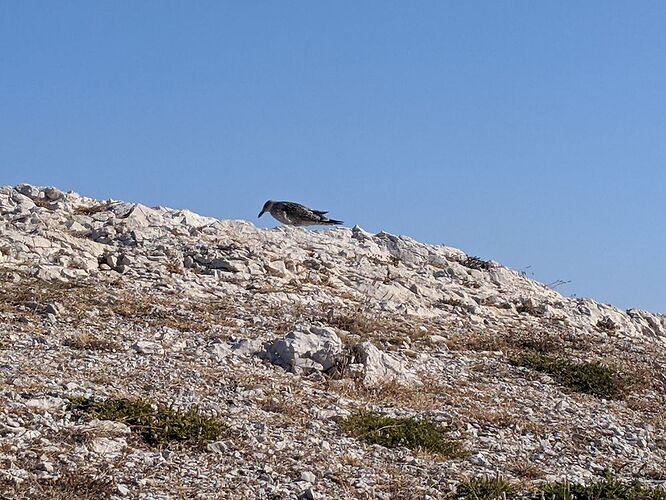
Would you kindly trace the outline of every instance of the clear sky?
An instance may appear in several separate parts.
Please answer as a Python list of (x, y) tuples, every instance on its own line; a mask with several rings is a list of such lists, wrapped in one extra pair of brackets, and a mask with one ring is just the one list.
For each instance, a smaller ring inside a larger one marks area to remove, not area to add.
[(0, 4), (0, 184), (30, 183), (72, 189), (86, 195), (182, 208), (221, 218), (243, 218), (267, 228), (276, 222), (255, 216), (268, 198), (298, 201), (373, 232), (384, 230), (428, 242), (455, 246), (475, 256), (497, 260), (546, 283), (571, 280), (557, 290), (567, 295), (587, 296), (625, 308), (638, 307), (666, 314), (666, 2), (660, 1), (329, 1), (64, 1), (2, 0)]

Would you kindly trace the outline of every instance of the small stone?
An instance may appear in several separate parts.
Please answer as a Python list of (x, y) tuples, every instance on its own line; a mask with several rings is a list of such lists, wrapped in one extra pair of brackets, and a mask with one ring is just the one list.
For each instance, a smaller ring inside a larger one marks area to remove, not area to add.
[(121, 483), (116, 485), (116, 489), (119, 495), (123, 496), (124, 497), (128, 496), (130, 494), (130, 490), (129, 487), (124, 484)]
[(58, 304), (54, 303), (48, 303), (47, 305), (46, 303), (44, 310), (47, 314), (51, 314), (55, 316), (59, 316), (60, 312)]
[(222, 455), (226, 454), (228, 452), (229, 448), (229, 447), (226, 443), (222, 441), (221, 441), (210, 443), (207, 445), (207, 449), (212, 452)]
[(55, 410), (61, 408), (64, 404), (64, 400), (60, 398), (54, 397), (45, 397), (41, 398), (35, 398), (31, 399), (26, 402), (26, 406), (35, 409), (45, 411), (50, 411)]
[(98, 433), (126, 435), (131, 433), (130, 427), (123, 423), (109, 420), (104, 420), (94, 419), (82, 427), (82, 431)]
[(21, 184), (15, 187), (15, 189), (20, 193), (31, 198), (35, 198), (39, 196), (39, 189), (31, 185), (27, 184)]
[(299, 500), (316, 500), (317, 496), (312, 488), (313, 487), (309, 487), (303, 491), (299, 496)]
[(487, 460), (483, 455), (479, 453), (470, 457), (469, 460), (472, 463), (476, 465), (483, 466), (488, 466), (489, 464)]
[(101, 437), (93, 440), (90, 445), (90, 449), (95, 453), (102, 455), (113, 456), (119, 454), (127, 445), (127, 444), (124, 438), (114, 439), (110, 439), (105, 437)]
[(314, 484), (316, 480), (316, 475), (309, 471), (303, 471), (302, 473), (301, 471), (300, 479), (301, 481), (305, 481), (311, 484)]
[(225, 259), (214, 259), (207, 265), (212, 269), (218, 269), (223, 271), (234, 272), (238, 272), (238, 268), (231, 263)]
[(289, 273), (284, 262), (280, 260), (276, 261), (270, 262), (265, 265), (270, 273), (279, 277), (285, 277)]
[(164, 354), (164, 349), (161, 344), (156, 342), (146, 341), (139, 341), (131, 346), (135, 351), (141, 354)]
[(564, 411), (570, 407), (566, 400), (562, 399), (555, 405), (555, 409), (560, 412)]
[(110, 254), (106, 256), (105, 261), (108, 266), (112, 269), (116, 268), (118, 265), (118, 257), (112, 254)]
[(38, 469), (44, 471), (48, 473), (53, 473), (54, 471), (54, 467), (52, 463), (48, 461), (44, 461), (39, 464)]
[(242, 339), (237, 342), (231, 347), (232, 352), (237, 355), (252, 355), (257, 353), (261, 351), (263, 346), (263, 342), (258, 339)]
[(64, 197), (64, 193), (61, 191), (53, 187), (46, 187), (43, 192), (46, 199), (50, 201), (56, 201), (61, 199)]
[(212, 356), (219, 360), (223, 359), (227, 356), (231, 354), (232, 352), (229, 346), (225, 343), (217, 343), (212, 346), (209, 350)]
[(81, 233), (87, 231), (86, 227), (83, 226), (83, 225), (76, 221), (71, 221), (65, 226), (71, 231)]

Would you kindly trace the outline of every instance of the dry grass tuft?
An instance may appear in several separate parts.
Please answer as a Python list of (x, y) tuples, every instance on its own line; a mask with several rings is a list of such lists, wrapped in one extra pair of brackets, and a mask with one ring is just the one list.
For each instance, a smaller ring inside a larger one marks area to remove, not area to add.
[(38, 208), (50, 209), (50, 201), (49, 201), (44, 198), (34, 198), (36, 199), (32, 199), (32, 200)]
[(564, 352), (565, 348), (575, 348), (580, 347), (580, 341), (562, 335), (540, 331), (517, 331), (500, 335), (494, 334), (471, 333), (464, 335), (456, 335), (446, 342), (450, 350), (463, 351), (500, 351), (505, 352), (528, 351), (540, 353), (559, 353)]
[(405, 386), (395, 381), (391, 381), (370, 387), (356, 381), (348, 379), (333, 380), (329, 379), (325, 381), (325, 390), (333, 392), (347, 398), (373, 404), (418, 410), (438, 410), (447, 404), (448, 394), (447, 390), (434, 381), (425, 381), (422, 387)]
[(29, 479), (17, 484), (8, 479), (0, 479), (0, 494), (1, 498), (32, 499), (69, 500), (75, 499), (87, 500), (110, 499), (116, 493), (116, 489), (111, 479), (103, 474), (97, 475), (77, 469), (61, 471), (59, 478), (42, 480), (36, 479)]
[(512, 473), (516, 476), (522, 479), (529, 480), (534, 480), (543, 478), (545, 476), (545, 472), (538, 466), (534, 464), (528, 462), (522, 461), (517, 461), (508, 465), (507, 470)]
[(89, 216), (93, 215), (97, 213), (104, 212), (110, 210), (114, 206), (114, 202), (105, 202), (107, 203), (102, 203), (94, 205), (88, 207), (84, 206), (77, 207), (73, 210), (74, 215), (82, 215)]
[(110, 312), (114, 315), (133, 323), (155, 327), (165, 327), (183, 331), (203, 332), (215, 325), (234, 325), (235, 310), (232, 305), (219, 299), (203, 301), (180, 301), (176, 298), (154, 295), (125, 292), (115, 297), (105, 313)]
[(115, 341), (101, 338), (89, 333), (83, 333), (67, 339), (63, 342), (65, 345), (74, 349), (107, 352), (116, 352), (122, 350), (121, 344)]
[(185, 269), (182, 263), (175, 261), (171, 261), (167, 263), (165, 267), (168, 272), (174, 274), (184, 274)]
[(465, 498), (471, 500), (496, 500), (512, 498), (518, 493), (519, 487), (499, 476), (494, 477), (484, 476), (482, 477), (465, 479), (458, 485), (457, 492), (458, 498)]

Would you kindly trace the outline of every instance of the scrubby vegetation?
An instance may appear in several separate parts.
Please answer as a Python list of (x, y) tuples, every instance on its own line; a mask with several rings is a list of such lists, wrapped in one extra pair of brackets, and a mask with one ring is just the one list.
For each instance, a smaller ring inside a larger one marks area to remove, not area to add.
[(628, 384), (614, 369), (597, 362), (574, 362), (565, 358), (550, 356), (538, 353), (530, 352), (511, 358), (512, 364), (546, 373), (554, 378), (556, 382), (578, 392), (586, 393), (599, 397), (610, 399), (621, 399)]
[(150, 401), (143, 399), (110, 399), (99, 401), (92, 398), (83, 397), (69, 399), (69, 409), (77, 413), (99, 419), (121, 422), (127, 425), (135, 432), (141, 436), (145, 442), (153, 446), (165, 445), (171, 442), (185, 442), (196, 445), (201, 445), (218, 438), (225, 429), (225, 425), (220, 421), (204, 414), (196, 408), (185, 410), (176, 410), (164, 405), (153, 405)]
[(413, 450), (426, 451), (442, 455), (451, 458), (458, 458), (467, 454), (460, 442), (446, 438), (446, 431), (439, 426), (429, 421), (412, 418), (397, 418), (382, 416), (372, 412), (359, 412), (349, 416), (341, 421), (341, 426), (344, 431), (370, 444), (377, 444), (388, 447), (398, 447), (403, 446)]
[(457, 491), (457, 497), (472, 500), (488, 500), (495, 499), (512, 498), (517, 494), (519, 490), (518, 486), (500, 477), (490, 477), (484, 476), (484, 477), (465, 479), (459, 485)]
[(546, 483), (534, 490), (524, 490), (500, 477), (485, 477), (466, 479), (459, 484), (455, 498), (470, 500), (524, 499), (531, 500), (666, 500), (666, 492), (661, 489), (649, 487), (638, 481), (630, 483), (622, 481), (607, 473), (604, 478), (586, 485), (564, 482)]
[(540, 498), (547, 500), (658, 500), (666, 500), (666, 491), (648, 486), (638, 481), (627, 483), (607, 474), (604, 479), (585, 485), (565, 482), (545, 484), (536, 495), (530, 497), (535, 499)]

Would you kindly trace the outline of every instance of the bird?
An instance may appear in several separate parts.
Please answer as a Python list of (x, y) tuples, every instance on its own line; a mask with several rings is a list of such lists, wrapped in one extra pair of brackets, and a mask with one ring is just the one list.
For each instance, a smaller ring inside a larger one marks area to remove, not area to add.
[(265, 212), (269, 212), (275, 219), (284, 224), (290, 226), (336, 225), (342, 224), (342, 221), (331, 219), (326, 216), (327, 211), (314, 210), (297, 203), (285, 201), (281, 201), (267, 200), (258, 216), (261, 217)]

